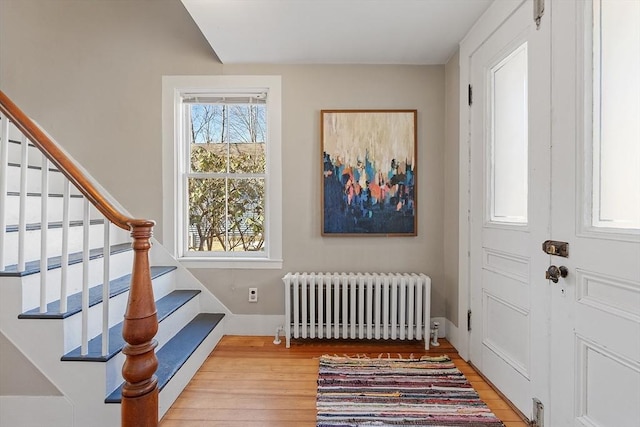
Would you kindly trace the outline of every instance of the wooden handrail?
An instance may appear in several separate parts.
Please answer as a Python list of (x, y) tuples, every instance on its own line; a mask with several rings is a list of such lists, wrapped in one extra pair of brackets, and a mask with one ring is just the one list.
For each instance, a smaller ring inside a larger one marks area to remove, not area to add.
[(157, 343), (154, 337), (158, 328), (157, 316), (150, 271), (148, 252), (151, 246), (150, 240), (155, 222), (151, 220), (132, 218), (120, 212), (92, 183), (55, 142), (0, 90), (0, 110), (64, 175), (108, 220), (120, 228), (130, 231), (133, 240), (134, 258), (132, 270), (130, 291), (123, 324), (123, 337), (126, 342), (123, 352), (126, 356), (122, 371), (125, 382), (122, 392), (121, 418), (123, 427), (158, 427), (158, 391), (155, 373), (158, 363), (155, 351)]

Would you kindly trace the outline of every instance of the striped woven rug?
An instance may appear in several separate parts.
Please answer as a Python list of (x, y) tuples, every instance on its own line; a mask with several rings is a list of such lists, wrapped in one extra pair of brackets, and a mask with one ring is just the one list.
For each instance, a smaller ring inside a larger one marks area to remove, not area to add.
[(455, 366), (448, 356), (432, 357), (425, 356), (419, 359), (363, 358), (352, 358), (324, 355), (320, 359), (317, 400), (317, 427), (380, 426), (437, 426), (492, 427), (504, 426), (480, 399), (465, 377)]

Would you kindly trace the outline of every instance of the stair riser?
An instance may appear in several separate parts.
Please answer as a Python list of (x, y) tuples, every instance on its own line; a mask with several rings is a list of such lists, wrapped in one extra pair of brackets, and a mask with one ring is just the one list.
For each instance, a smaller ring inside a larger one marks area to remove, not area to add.
[(178, 372), (164, 388), (159, 396), (159, 418), (163, 417), (168, 410), (188, 384), (220, 340), (224, 333), (224, 319), (207, 337), (185, 363)]
[[(168, 341), (192, 319), (199, 313), (199, 305), (198, 296), (196, 296), (165, 319), (159, 323), (158, 331), (155, 338), (158, 343), (157, 351)], [(126, 357), (121, 351), (107, 362), (106, 371), (107, 372), (106, 395), (117, 389), (124, 380), (121, 371)], [(73, 362), (76, 363), (89, 363), (87, 362)]]
[[(81, 330), (82, 332), (82, 314), (78, 313), (62, 320), (64, 331), (64, 350), (62, 354), (65, 354), (80, 346), (82, 341)], [(123, 321), (129, 295), (129, 291), (121, 294), (109, 299), (109, 327), (114, 325)], [(102, 333), (102, 318), (103, 304), (99, 303), (89, 308), (88, 323), (88, 339), (92, 339)], [(156, 300), (164, 296), (173, 290), (173, 284), (172, 273), (168, 273), (153, 280), (154, 296)]]
[[(14, 166), (7, 166), (7, 192), (20, 192), (20, 167)], [(27, 192), (32, 193), (41, 193), (41, 170), (30, 168), (27, 171)], [(62, 173), (55, 171), (49, 171), (49, 193), (63, 194), (65, 178)], [(80, 194), (79, 191), (72, 186), (71, 189), (71, 194)]]
[[(40, 273), (25, 276), (22, 288), (22, 313), (39, 306), (40, 302)], [(116, 254), (112, 254), (110, 258), (110, 267), (111, 277), (119, 277), (131, 273), (133, 258), (133, 251), (125, 251)], [(60, 299), (61, 269), (47, 270), (46, 282), (47, 286), (47, 303)], [(78, 263), (68, 266), (68, 272), (67, 295), (71, 295), (82, 290), (83, 263)], [(103, 283), (104, 259), (101, 257), (89, 261), (89, 288)]]
[[(40, 251), (41, 245), (41, 230), (32, 230), (25, 233), (24, 255), (27, 262), (40, 259), (41, 255)], [(14, 231), (5, 234), (5, 265), (13, 265), (18, 263), (18, 247), (19, 233)], [(59, 256), (61, 252), (63, 231), (62, 227), (52, 228), (47, 230), (47, 257)], [(69, 253), (81, 252), (83, 249), (83, 241), (84, 235), (83, 226), (69, 227), (68, 248)], [(99, 248), (103, 246), (104, 238), (104, 224), (94, 224), (89, 226), (89, 248)], [(125, 232), (112, 226), (111, 231), (113, 235), (110, 240), (111, 245), (127, 242), (130, 240)]]
[[(11, 142), (8, 147), (8, 162), (15, 164), (22, 164), (22, 145), (17, 143)], [(28, 149), (27, 157), (28, 165), (33, 166), (41, 167), (42, 163), (42, 155), (40, 151), (34, 146), (30, 145)], [(17, 138), (10, 138), (10, 140), (15, 141), (20, 141), (19, 137)]]
[[(25, 211), (26, 223), (28, 224), (41, 222), (41, 198), (37, 196), (26, 197)], [(6, 197), (6, 224), (15, 225), (19, 224), (20, 201), (20, 197), (11, 195)], [(63, 216), (63, 197), (49, 197), (47, 202), (48, 210), (48, 222), (61, 221)], [(70, 221), (79, 220), (83, 220), (83, 209), (84, 199), (75, 197), (69, 199), (69, 217)], [(101, 218), (93, 208), (90, 218)]]

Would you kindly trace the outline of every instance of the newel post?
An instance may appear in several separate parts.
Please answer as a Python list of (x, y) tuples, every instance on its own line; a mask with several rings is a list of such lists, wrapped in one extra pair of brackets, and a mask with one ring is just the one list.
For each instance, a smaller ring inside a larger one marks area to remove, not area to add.
[(128, 303), (124, 318), (123, 337), (126, 342), (123, 352), (126, 356), (122, 371), (125, 382), (122, 391), (121, 417), (122, 427), (158, 427), (158, 394), (157, 379), (154, 374), (158, 366), (158, 361), (154, 351), (158, 343), (154, 338), (158, 329), (158, 323), (151, 279), (149, 259), (150, 239), (153, 234), (154, 221), (138, 221), (130, 223), (131, 235), (133, 239), (134, 259)]

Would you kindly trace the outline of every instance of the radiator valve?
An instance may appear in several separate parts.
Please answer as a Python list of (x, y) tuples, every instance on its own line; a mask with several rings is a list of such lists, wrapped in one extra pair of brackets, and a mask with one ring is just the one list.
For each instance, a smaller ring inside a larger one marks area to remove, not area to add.
[(433, 322), (433, 327), (431, 330), (432, 341), (430, 342), (431, 346), (438, 346), (440, 345), (438, 341), (438, 334), (439, 322)]
[(275, 333), (275, 337), (273, 343), (273, 344), (277, 345), (281, 344), (280, 333), (284, 331), (284, 329), (282, 326), (278, 326)]

